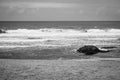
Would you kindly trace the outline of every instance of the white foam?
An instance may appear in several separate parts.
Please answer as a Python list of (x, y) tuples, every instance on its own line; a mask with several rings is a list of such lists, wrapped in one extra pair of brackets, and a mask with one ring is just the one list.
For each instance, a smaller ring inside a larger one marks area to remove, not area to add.
[(43, 29), (22, 29), (12, 30), (8, 30), (7, 33), (3, 34), (0, 34), (0, 41), (35, 41), (33, 40), (38, 41), (40, 41), (48, 39), (68, 39), (83, 36), (81, 37), (85, 37), (88, 36), (86, 37), (94, 36), (99, 38), (99, 36), (103, 36), (104, 37), (109, 36), (113, 36), (110, 38), (114, 38), (114, 36), (120, 36), (120, 29), (110, 29), (106, 30), (100, 29), (90, 29), (86, 30), (86, 32), (82, 30), (68, 29), (57, 29), (49, 28), (45, 28)]
[[(66, 29), (40, 29), (36, 30), (28, 29), (19, 29), (15, 30), (10, 30), (6, 31), (9, 33), (6, 35), (13, 36), (32, 36), (30, 37), (34, 36), (32, 37), (45, 36), (68, 36), (77, 35), (77, 34), (81, 32), (79, 31), (70, 29), (64, 30)], [(5, 37), (5, 34), (4, 35)]]
[(110, 33), (120, 33), (120, 29), (110, 29), (109, 28), (108, 33), (112, 32)]
[(87, 32), (90, 33), (105, 33), (106, 31), (105, 30), (97, 29), (88, 29)]
[(45, 28), (43, 29), (22, 29), (12, 30), (8, 30), (6, 34), (0, 34), (0, 37), (20, 37), (18, 38), (23, 37), (21, 38), (31, 37), (35, 38), (42, 37), (47, 37), (45, 36), (50, 37), (56, 37), (54, 36), (59, 37), (66, 37), (69, 36), (67, 37), (82, 36), (98, 36), (96, 35), (100, 36), (98, 35), (104, 35), (105, 37), (105, 35), (109, 36), (114, 35), (120, 35), (120, 29), (110, 29), (106, 30), (100, 29), (90, 29), (86, 30), (86, 32), (83, 30), (68, 29), (57, 29), (49, 28)]
[[(31, 46), (43, 46), (48, 45), (52, 46), (53, 45), (58, 46), (60, 45), (61, 47), (64, 43), (64, 47), (66, 45), (71, 45), (73, 41), (74, 42), (82, 40), (84, 40), (83, 38), (87, 39), (86, 38), (86, 36), (88, 40), (117, 40), (119, 38), (120, 34), (120, 29), (109, 29), (105, 30), (101, 29), (89, 29), (85, 31), (83, 30), (67, 29), (59, 29), (49, 28), (45, 28), (43, 29), (22, 29), (12, 30), (8, 30), (7, 33), (1, 34), (0, 35), (0, 43), (2, 44), (4, 43), (9, 45), (4, 45), (3, 47), (18, 47)], [(53, 40), (49, 42), (48, 40)], [(58, 42), (61, 43), (57, 45)], [(11, 45), (11, 46), (8, 44), (9, 42)], [(21, 43), (23, 43), (23, 45), (21, 46)], [(13, 43), (17, 43), (16, 45)], [(89, 37), (93, 36), (92, 37), (92, 38)], [(56, 40), (57, 42), (55, 42)], [(0, 46), (2, 47), (2, 45)], [(68, 42), (70, 43), (67, 43)], [(11, 44), (12, 43), (14, 44)], [(27, 43), (29, 44), (26, 44)], [(50, 44), (47, 44), (48, 43)]]
[(0, 48), (13, 48), (20, 47), (22, 48), (27, 47), (31, 47), (29, 46), (16, 46), (12, 45), (14, 46), (0, 46)]

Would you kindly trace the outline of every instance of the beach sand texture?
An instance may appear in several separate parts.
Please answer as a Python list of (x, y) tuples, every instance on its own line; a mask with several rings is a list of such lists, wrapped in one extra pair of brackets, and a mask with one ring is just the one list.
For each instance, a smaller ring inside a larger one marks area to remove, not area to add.
[(116, 59), (112, 60), (108, 59), (104, 60), (100, 59), (95, 59), (87, 60), (89, 59), (77, 60), (19, 60), (1, 59), (0, 62), (0, 80), (119, 80), (120, 78), (120, 59)]

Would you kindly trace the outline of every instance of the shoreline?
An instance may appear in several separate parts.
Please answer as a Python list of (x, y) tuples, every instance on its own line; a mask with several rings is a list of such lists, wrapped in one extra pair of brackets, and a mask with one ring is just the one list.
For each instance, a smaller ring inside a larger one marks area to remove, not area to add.
[(0, 62), (2, 60), (6, 60), (11, 61), (9, 60), (13, 61), (11, 60), (20, 61), (30, 61), (28, 60), (35, 61), (120, 61), (120, 58), (103, 58), (93, 57), (95, 58), (85, 59), (61, 59), (63, 58), (54, 59), (48, 60), (50, 59), (46, 60), (48, 59), (0, 59)]

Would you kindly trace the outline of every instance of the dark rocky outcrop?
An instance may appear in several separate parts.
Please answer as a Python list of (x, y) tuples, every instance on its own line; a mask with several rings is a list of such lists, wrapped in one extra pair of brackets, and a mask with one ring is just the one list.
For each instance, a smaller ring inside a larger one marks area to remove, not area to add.
[(2, 29), (0, 29), (0, 33), (6, 33), (6, 31)]
[(91, 55), (96, 54), (100, 52), (104, 53), (107, 52), (111, 52), (109, 50), (105, 50), (97, 48), (96, 46), (90, 45), (86, 45), (82, 47), (77, 50), (77, 52), (82, 53), (84, 53), (86, 55)]

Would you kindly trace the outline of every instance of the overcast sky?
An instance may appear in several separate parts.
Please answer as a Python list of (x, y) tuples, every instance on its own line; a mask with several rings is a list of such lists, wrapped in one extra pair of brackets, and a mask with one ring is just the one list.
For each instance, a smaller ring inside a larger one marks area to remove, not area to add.
[(0, 0), (0, 21), (104, 21), (120, 21), (120, 0)]

